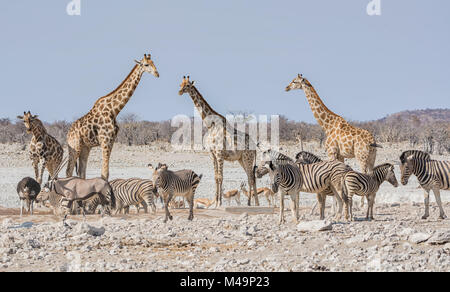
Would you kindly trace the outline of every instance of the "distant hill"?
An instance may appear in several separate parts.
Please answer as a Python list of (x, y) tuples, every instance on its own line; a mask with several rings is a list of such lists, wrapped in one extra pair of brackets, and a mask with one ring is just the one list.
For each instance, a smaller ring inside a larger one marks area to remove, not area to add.
[(416, 123), (420, 121), (420, 124), (425, 124), (437, 122), (450, 122), (450, 109), (424, 109), (422, 110), (409, 110), (403, 111), (389, 115), (377, 121), (384, 122), (393, 122), (397, 121), (410, 122), (416, 122)]

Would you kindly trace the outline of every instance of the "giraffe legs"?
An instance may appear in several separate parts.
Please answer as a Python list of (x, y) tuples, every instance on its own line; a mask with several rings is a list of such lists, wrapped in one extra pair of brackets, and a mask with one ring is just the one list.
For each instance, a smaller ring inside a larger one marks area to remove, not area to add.
[(38, 180), (37, 180), (40, 185), (42, 184), (43, 176), (44, 170), (45, 172), (46, 164), (46, 160), (44, 159), (43, 163), (42, 163), (40, 172)]
[(81, 150), (79, 158), (78, 172), (77, 175), (81, 178), (85, 179), (86, 177), (87, 164), (90, 151), (90, 148), (86, 146), (84, 146)]
[(254, 161), (253, 157), (248, 157), (247, 155), (243, 156), (239, 161), (240, 164), (243, 168), (247, 175), (249, 189), (248, 206), (251, 206), (251, 200), (253, 196), (255, 203), (256, 206), (259, 206), (259, 199), (257, 194), (256, 181), (255, 173), (254, 168), (253, 161)]
[(33, 157), (32, 159), (32, 163), (34, 170), (35, 174), (35, 178), (38, 182), (40, 184), (42, 183), (40, 182), (39, 181), (39, 158), (37, 157)]
[(223, 174), (223, 165), (224, 161), (223, 158), (219, 157), (216, 157), (217, 165), (217, 172), (215, 177), (216, 183), (216, 207), (218, 201), (219, 206), (222, 206), (222, 194)]
[(102, 178), (108, 180), (109, 176), (109, 165), (111, 153), (113, 145), (112, 143), (107, 143), (105, 140), (105, 142), (101, 144), (102, 150), (102, 175), (101, 173)]
[(78, 150), (77, 150), (69, 145), (68, 148), (68, 162), (66, 170), (66, 177), (70, 177), (73, 176), (73, 172), (76, 164), (80, 155), (80, 151)]

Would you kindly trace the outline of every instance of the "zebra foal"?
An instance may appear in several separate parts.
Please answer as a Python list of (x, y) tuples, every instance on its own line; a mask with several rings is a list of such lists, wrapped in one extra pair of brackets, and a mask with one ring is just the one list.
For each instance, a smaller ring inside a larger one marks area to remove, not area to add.
[(425, 212), (421, 219), (427, 219), (429, 216), (429, 196), (430, 190), (433, 190), (437, 204), (438, 204), (440, 212), (439, 218), (443, 219), (447, 218), (443, 209), (440, 194), (440, 190), (450, 190), (450, 162), (446, 161), (442, 161), (432, 160), (429, 154), (418, 150), (409, 150), (402, 153), (400, 157), (401, 167), (401, 184), (406, 185), (410, 176), (414, 174), (417, 178), (420, 185), (424, 190), (424, 198)]
[(385, 181), (391, 183), (394, 187), (398, 187), (398, 183), (394, 171), (394, 166), (388, 162), (375, 167), (371, 174), (365, 174), (354, 171), (349, 171), (344, 175), (342, 184), (343, 194), (348, 198), (348, 208), (345, 209), (345, 218), (348, 219), (348, 213), (350, 213), (350, 220), (353, 220), (352, 199), (354, 194), (361, 196), (366, 197), (368, 201), (366, 220), (373, 220), (373, 208), (376, 194), (381, 184)]
[(167, 222), (167, 219), (173, 220), (173, 218), (168, 209), (169, 203), (174, 196), (183, 196), (187, 201), (189, 205), (189, 213), (188, 220), (193, 220), (193, 213), (194, 197), (196, 189), (201, 180), (202, 175), (197, 175), (193, 170), (183, 170), (173, 171), (169, 170), (167, 165), (159, 163), (154, 169), (150, 163), (148, 167), (153, 170), (152, 179), (154, 183), (155, 192), (159, 193), (164, 201), (165, 217), (163, 222)]

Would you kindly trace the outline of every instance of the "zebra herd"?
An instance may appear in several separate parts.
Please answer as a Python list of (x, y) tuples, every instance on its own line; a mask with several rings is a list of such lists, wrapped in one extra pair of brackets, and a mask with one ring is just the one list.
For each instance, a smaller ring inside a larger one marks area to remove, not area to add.
[[(263, 152), (262, 163), (255, 169), (258, 179), (269, 172), (272, 190), (280, 193), (280, 224), (284, 222), (284, 214), (283, 199), (284, 195), (289, 195), (291, 199), (291, 208), (294, 218), (294, 222), (298, 222), (298, 200), (300, 192), (316, 193), (320, 211), (320, 218), (324, 220), (325, 202), (327, 196), (333, 196), (339, 208), (335, 213), (337, 219), (341, 218), (342, 212), (342, 205), (344, 205), (344, 212), (346, 220), (353, 220), (352, 199), (355, 194), (367, 199), (368, 203), (366, 219), (373, 220), (373, 210), (376, 194), (381, 184), (386, 180), (396, 188), (398, 184), (394, 171), (394, 164), (386, 163), (377, 166), (368, 175), (354, 171), (348, 166), (336, 160), (330, 161), (322, 161), (314, 154), (302, 151), (296, 154), (296, 161), (281, 153), (270, 149)], [(400, 157), (401, 183), (406, 186), (409, 177), (413, 174), (417, 177), (420, 185), (425, 191), (425, 215), (421, 218), (426, 219), (429, 215), (429, 191), (433, 190), (440, 212), (440, 219), (446, 219), (440, 196), (440, 190), (450, 190), (450, 162), (432, 160), (429, 154), (418, 150), (409, 150), (402, 153)]]
[[(295, 160), (279, 152), (270, 149), (262, 152), (261, 163), (254, 168), (256, 177), (260, 178), (269, 173), (270, 179), (270, 188), (261, 188), (261, 193), (268, 191), (280, 194), (280, 224), (284, 222), (284, 196), (289, 196), (291, 200), (291, 209), (295, 223), (299, 220), (298, 209), (300, 192), (316, 194), (320, 212), (320, 219), (325, 219), (325, 203), (328, 196), (334, 197), (334, 215), (336, 219), (341, 219), (343, 212), (346, 220), (353, 220), (352, 204), (354, 195), (360, 196), (368, 201), (366, 219), (373, 220), (373, 210), (376, 194), (381, 184), (386, 180), (395, 187), (399, 185), (394, 172), (394, 164), (386, 163), (376, 166), (370, 174), (364, 174), (353, 170), (347, 165), (337, 160), (323, 161), (312, 153), (303, 151), (295, 154)], [(168, 208), (174, 197), (179, 196), (183, 197), (189, 205), (189, 211), (188, 220), (192, 220), (194, 216), (193, 211), (194, 205), (201, 204), (209, 206), (214, 202), (205, 203), (194, 200), (196, 190), (202, 178), (202, 174), (198, 175), (193, 171), (185, 169), (176, 171), (169, 170), (167, 164), (158, 163), (157, 167), (147, 166), (152, 170), (151, 179), (130, 178), (126, 179), (116, 179), (106, 182), (111, 188), (111, 197), (105, 196), (110, 208), (115, 208), (115, 215), (121, 212), (128, 214), (130, 206), (137, 206), (138, 212), (141, 205), (147, 213), (149, 208), (156, 212), (155, 202), (158, 197), (163, 203), (165, 211), (164, 222), (173, 219)], [(415, 175), (425, 192), (424, 202), (425, 208), (423, 219), (429, 218), (429, 191), (433, 191), (440, 211), (439, 218), (446, 219), (440, 196), (440, 190), (450, 190), (450, 162), (432, 160), (429, 154), (418, 150), (409, 150), (402, 153), (400, 157), (401, 183), (406, 185), (410, 176)], [(25, 178), (17, 185), (17, 191), (22, 204), (21, 213), (22, 215), (23, 201), (27, 202), (28, 210), (33, 209), (33, 201), (50, 205), (55, 210), (72, 213), (94, 214), (99, 206), (104, 204), (105, 198), (98, 194), (68, 200), (66, 196), (59, 194), (54, 186), (50, 187), (48, 182), (41, 191), (39, 185), (30, 178)], [(60, 182), (71, 178), (61, 179), (53, 178), (50, 183)], [(231, 191), (226, 193), (230, 198), (239, 194)], [(241, 184), (241, 189), (245, 189)]]

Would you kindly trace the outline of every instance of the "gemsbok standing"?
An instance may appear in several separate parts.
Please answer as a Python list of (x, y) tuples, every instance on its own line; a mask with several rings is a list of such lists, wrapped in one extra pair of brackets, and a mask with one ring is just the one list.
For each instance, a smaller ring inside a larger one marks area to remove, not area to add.
[(425, 190), (424, 197), (425, 212), (421, 219), (427, 219), (429, 216), (429, 193), (432, 189), (437, 203), (438, 204), (440, 212), (439, 218), (443, 219), (447, 218), (443, 209), (440, 194), (440, 190), (450, 190), (450, 162), (446, 161), (440, 161), (432, 160), (429, 154), (418, 150), (409, 150), (402, 153), (400, 157), (401, 165), (401, 184), (406, 185), (410, 176), (413, 174), (417, 177), (420, 186)]

